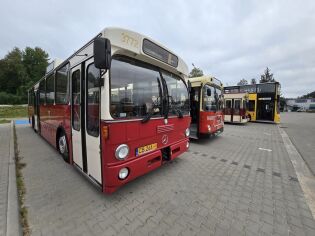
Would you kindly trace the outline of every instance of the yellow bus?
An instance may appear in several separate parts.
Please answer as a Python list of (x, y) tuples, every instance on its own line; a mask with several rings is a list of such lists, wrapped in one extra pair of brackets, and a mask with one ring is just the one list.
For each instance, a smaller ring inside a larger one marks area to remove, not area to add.
[(235, 93), (248, 93), (248, 104), (247, 115), (251, 121), (280, 123), (280, 82), (269, 82), (265, 83), (250, 85), (232, 86), (224, 87), (224, 94)]

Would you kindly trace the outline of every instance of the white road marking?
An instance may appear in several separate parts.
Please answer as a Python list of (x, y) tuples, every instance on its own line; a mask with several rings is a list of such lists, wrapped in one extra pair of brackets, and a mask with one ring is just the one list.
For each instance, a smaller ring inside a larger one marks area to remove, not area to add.
[(289, 137), (286, 132), (282, 129), (278, 128), (284, 142), (285, 147), (296, 172), (297, 177), (299, 181), (301, 187), (304, 193), (305, 198), (307, 203), (308, 204), (314, 218), (315, 218), (315, 178), (304, 161), (300, 154), (292, 143)]
[(271, 149), (259, 148), (257, 149), (264, 151), (272, 152), (272, 150)]
[(264, 132), (264, 134), (270, 136), (272, 134)]

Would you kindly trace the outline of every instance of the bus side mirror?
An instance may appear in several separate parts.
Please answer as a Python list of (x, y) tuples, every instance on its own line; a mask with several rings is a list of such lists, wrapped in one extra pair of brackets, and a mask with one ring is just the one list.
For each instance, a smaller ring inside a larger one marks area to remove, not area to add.
[(209, 88), (207, 88), (207, 96), (211, 96), (211, 89)]
[(99, 69), (103, 69), (107, 70), (110, 69), (111, 65), (111, 44), (109, 39), (103, 38), (95, 38), (94, 41), (94, 49), (93, 47), (94, 53), (94, 61), (95, 67)]

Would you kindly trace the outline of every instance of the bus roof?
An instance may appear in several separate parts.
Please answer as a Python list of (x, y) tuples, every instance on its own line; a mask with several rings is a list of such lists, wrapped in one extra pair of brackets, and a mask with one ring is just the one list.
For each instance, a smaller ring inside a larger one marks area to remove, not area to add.
[[(178, 56), (170, 50), (164, 46), (149, 37), (133, 31), (121, 28), (113, 27), (108, 27), (103, 30), (88, 42), (69, 57), (52, 70), (35, 83), (35, 85), (45, 78), (48, 74), (60, 68), (66, 64), (78, 55), (80, 55), (80, 60), (84, 60), (89, 57), (94, 53), (90, 50), (86, 54), (86, 48), (90, 46), (93, 42), (95, 38), (99, 37), (103, 37), (108, 38), (111, 42), (112, 48), (115, 48), (117, 53), (126, 53), (131, 55), (137, 59), (156, 65), (166, 70), (177, 73), (181, 74), (187, 77), (188, 75), (188, 67), (186, 63)], [(154, 56), (144, 52), (143, 47), (143, 43), (145, 39), (155, 44), (154, 46), (170, 57), (178, 59), (177, 66), (172, 65), (158, 58), (160, 55)], [(32, 88), (35, 86), (33, 84)]]
[(212, 76), (208, 75), (209, 76), (204, 76), (191, 78), (187, 78), (189, 79), (187, 80), (191, 82), (191, 86), (194, 87), (200, 86), (202, 84), (208, 83), (216, 85), (222, 88), (223, 88), (223, 86), (222, 82), (218, 79)]

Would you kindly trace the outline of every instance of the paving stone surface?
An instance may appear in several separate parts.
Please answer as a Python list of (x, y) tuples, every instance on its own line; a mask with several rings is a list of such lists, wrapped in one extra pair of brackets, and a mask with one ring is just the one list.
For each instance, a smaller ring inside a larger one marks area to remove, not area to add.
[(17, 127), (17, 131), (20, 153), (26, 166), (23, 170), (27, 190), (26, 201), (29, 212), (29, 220), (33, 235), (315, 235), (315, 223), (280, 135), (277, 125), (249, 123), (245, 126), (237, 125), (226, 125), (224, 133), (218, 137), (207, 140), (192, 141), (189, 152), (156, 170), (131, 182), (112, 195), (104, 195), (71, 166), (66, 164), (54, 149), (28, 127), (24, 126)]
[(11, 128), (10, 124), (1, 124), (0, 127), (0, 236), (5, 235), (6, 233), (7, 218), (8, 196), (9, 173), (9, 167), (10, 149), (10, 145), (9, 147), (11, 133), (10, 126)]

